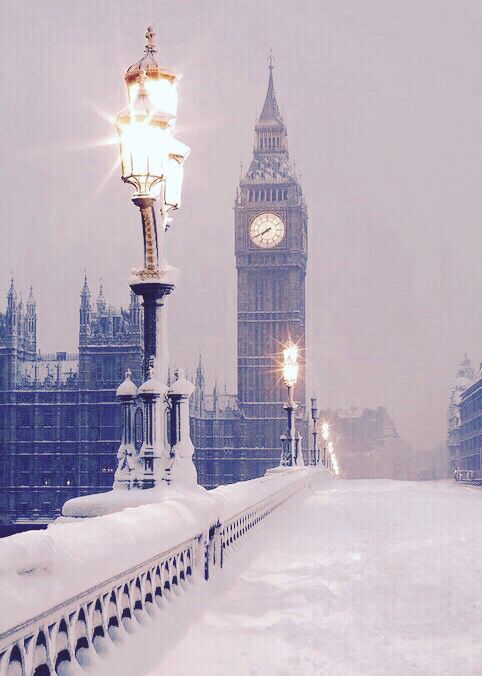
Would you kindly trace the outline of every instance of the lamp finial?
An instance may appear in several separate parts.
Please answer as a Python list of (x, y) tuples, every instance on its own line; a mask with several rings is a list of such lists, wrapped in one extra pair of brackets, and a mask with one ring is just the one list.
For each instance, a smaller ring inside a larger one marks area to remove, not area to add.
[(150, 25), (149, 25), (146, 32), (145, 36), (147, 41), (146, 46), (146, 51), (151, 52), (157, 51), (155, 49), (154, 41), (155, 33), (152, 26)]

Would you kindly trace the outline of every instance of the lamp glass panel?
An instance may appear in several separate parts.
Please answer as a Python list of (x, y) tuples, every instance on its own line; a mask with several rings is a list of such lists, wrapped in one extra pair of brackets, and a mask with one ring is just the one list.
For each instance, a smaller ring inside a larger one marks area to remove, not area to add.
[(287, 386), (291, 387), (295, 385), (297, 381), (298, 373), (298, 365), (294, 363), (285, 363), (283, 369), (283, 377)]
[(170, 139), (170, 130), (159, 125), (151, 124), (147, 121), (139, 121), (132, 119), (127, 123), (119, 124), (122, 175), (125, 181), (132, 178), (141, 193), (149, 193), (154, 183), (163, 177), (166, 164)]
[(165, 174), (165, 188), (164, 197), (165, 203), (168, 207), (179, 208), (181, 203), (181, 195), (183, 176), (183, 168), (179, 161), (171, 157), (167, 162)]
[[(161, 78), (151, 78), (148, 76), (145, 81), (145, 87), (148, 93), (151, 102), (155, 111), (163, 112), (171, 116), (175, 117), (177, 113), (178, 97), (176, 81), (171, 78), (159, 77)], [(139, 88), (139, 82), (135, 81), (128, 86), (129, 100), (131, 103), (136, 100)]]

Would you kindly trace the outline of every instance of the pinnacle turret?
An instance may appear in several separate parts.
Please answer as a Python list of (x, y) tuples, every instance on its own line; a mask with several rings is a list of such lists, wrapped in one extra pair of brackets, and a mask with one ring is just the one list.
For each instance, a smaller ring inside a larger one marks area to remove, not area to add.
[(202, 356), (200, 353), (199, 358), (198, 365), (196, 369), (196, 378), (195, 383), (198, 388), (203, 389), (204, 387), (205, 382), (203, 366), (202, 361)]
[(30, 290), (29, 295), (27, 302), (27, 308), (31, 307), (36, 306), (36, 301), (33, 292), (33, 288), (34, 287), (30, 286)]
[(97, 312), (100, 313), (104, 313), (106, 310), (106, 301), (104, 295), (103, 288), (103, 284), (101, 281), (100, 285), (99, 292), (96, 303), (97, 307)]
[(16, 303), (17, 295), (15, 290), (13, 274), (11, 277), (11, 281), (9, 289), (7, 296), (7, 303), (8, 309), (13, 309)]
[(269, 67), (269, 74), (268, 87), (263, 107), (259, 119), (259, 124), (269, 122), (275, 122), (284, 126), (277, 102), (274, 86), (273, 71), (273, 66), (271, 61)]
[(85, 273), (84, 278), (84, 284), (81, 293), (81, 298), (82, 300), (86, 299), (90, 299), (90, 291), (88, 285), (87, 275)]

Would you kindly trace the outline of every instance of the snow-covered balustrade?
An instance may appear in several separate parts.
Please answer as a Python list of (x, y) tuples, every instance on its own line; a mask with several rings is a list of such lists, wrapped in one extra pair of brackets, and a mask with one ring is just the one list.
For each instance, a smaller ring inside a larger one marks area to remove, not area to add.
[(251, 481), (220, 487), (212, 491), (143, 491), (144, 499), (154, 502), (124, 509), (93, 518), (60, 519), (43, 532), (32, 532), (10, 537), (0, 542), (0, 676), (62, 673), (70, 663), (88, 664), (93, 649), (101, 654), (104, 640), (114, 641), (128, 626), (172, 594), (189, 588), (188, 580), (208, 579), (213, 567), (222, 567), (226, 552), (290, 497), (307, 486), (314, 469), (292, 469)]

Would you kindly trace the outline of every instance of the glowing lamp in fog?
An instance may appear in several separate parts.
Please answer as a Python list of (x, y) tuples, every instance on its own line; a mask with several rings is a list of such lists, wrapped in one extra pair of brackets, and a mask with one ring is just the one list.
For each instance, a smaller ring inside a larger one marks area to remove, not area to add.
[(296, 345), (291, 342), (291, 339), (283, 350), (283, 378), (287, 387), (294, 387), (296, 384), (298, 376), (298, 349)]
[[(177, 114), (178, 95), (177, 92), (177, 81), (172, 75), (150, 77), (147, 70), (146, 77), (145, 87), (154, 108), (165, 115), (170, 118), (175, 118)], [(138, 81), (132, 81), (128, 86), (128, 96), (130, 104), (137, 99), (139, 87)]]
[(145, 87), (155, 110), (174, 120), (177, 114), (178, 95), (177, 88), (178, 77), (168, 70), (158, 65), (155, 57), (156, 49), (154, 43), (155, 33), (150, 25), (146, 32), (146, 45), (144, 55), (140, 61), (132, 65), (127, 71), (125, 77), (128, 93), (128, 99), (131, 106), (136, 99), (139, 91), (139, 75), (143, 70), (146, 76)]
[(329, 437), (329, 424), (326, 422), (325, 421), (322, 425), (322, 435), (324, 440), (327, 441)]
[(116, 125), (119, 136), (122, 179), (135, 187), (137, 196), (154, 196), (158, 190), (156, 186), (164, 176), (169, 157), (169, 153), (171, 141), (171, 130), (164, 117), (154, 110), (144, 85), (144, 77), (141, 75), (137, 97), (133, 104), (126, 107), (117, 118)]

